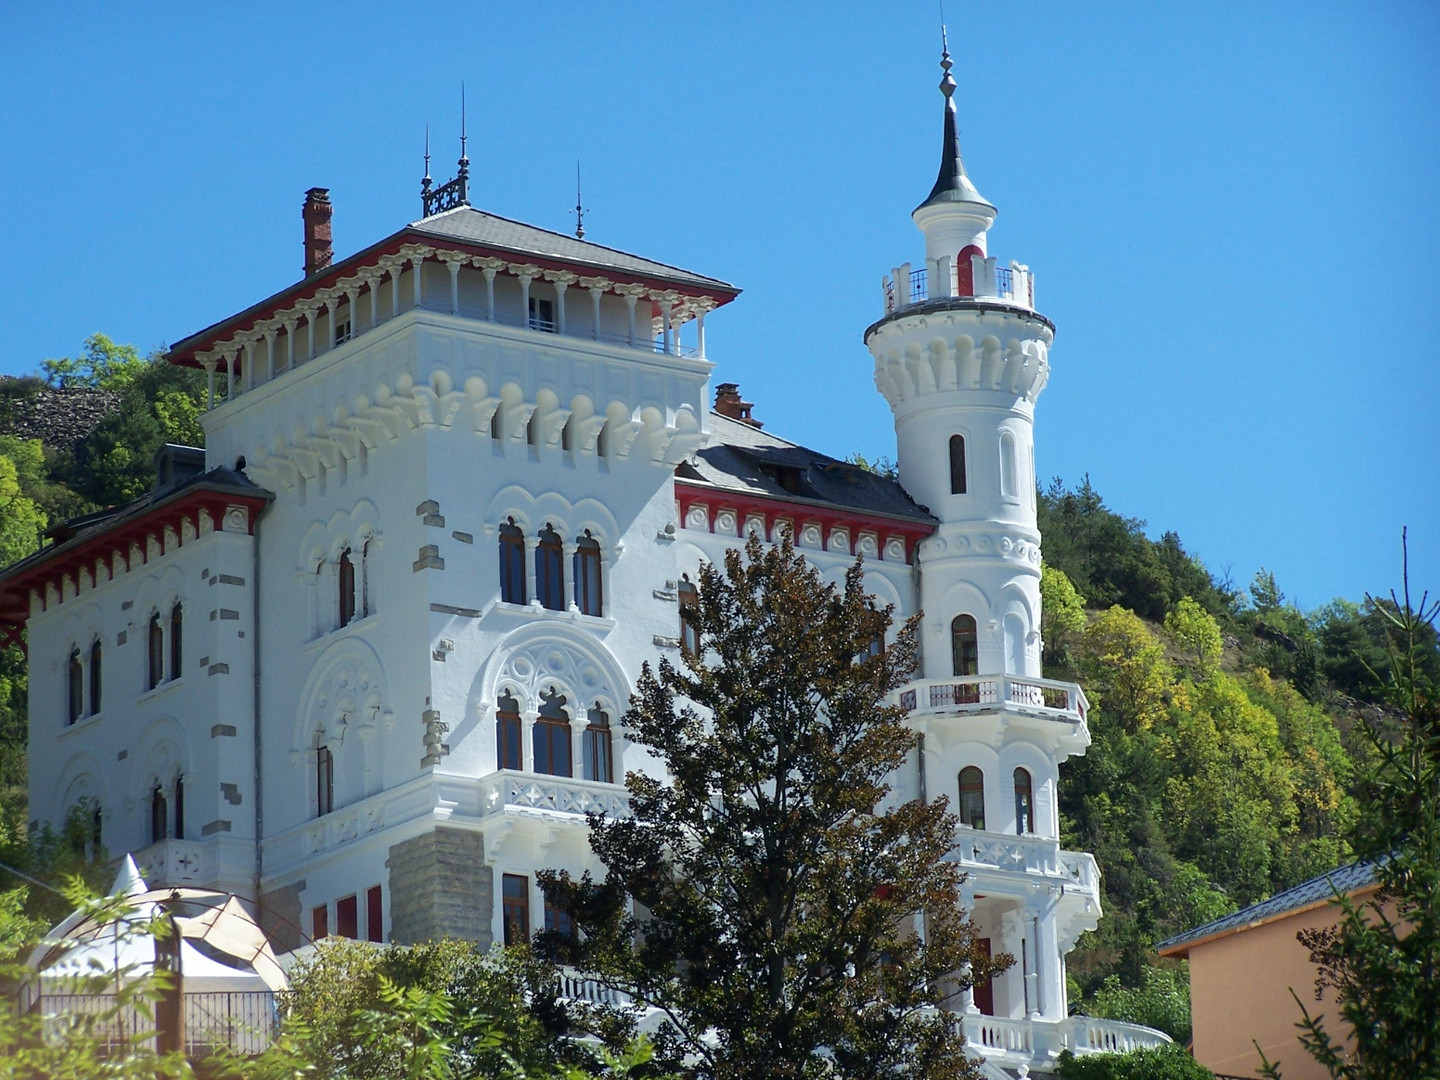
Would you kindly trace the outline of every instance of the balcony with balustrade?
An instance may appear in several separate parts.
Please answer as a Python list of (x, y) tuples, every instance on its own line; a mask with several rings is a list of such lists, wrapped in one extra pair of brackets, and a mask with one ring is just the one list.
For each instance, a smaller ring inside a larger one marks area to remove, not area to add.
[(479, 781), (481, 818), (501, 817), (543, 819), (558, 823), (567, 822), (584, 825), (587, 813), (597, 813), (612, 818), (625, 817), (629, 815), (628, 794), (623, 785), (548, 774), (503, 770), (484, 777)]
[(969, 1049), (990, 1064), (1009, 1069), (1027, 1066), (1033, 1072), (1052, 1072), (1061, 1052), (1068, 1049), (1077, 1056), (1099, 1053), (1120, 1053), (1161, 1046), (1172, 1041), (1164, 1032), (1128, 1022), (1074, 1015), (1058, 1021), (1032, 1018), (1016, 1018), (969, 1014), (962, 1019), (962, 1026)]
[(896, 268), (882, 280), (884, 311), (887, 316), (912, 308), (929, 307), (997, 305), (1034, 312), (1034, 276), (1029, 267), (1012, 260), (1008, 266), (999, 266), (996, 258), (974, 254), (926, 261), (925, 269), (913, 269), (908, 262)]
[(906, 712), (910, 723), (922, 731), (961, 722), (975, 735), (985, 734), (987, 724), (996, 728), (994, 733), (1024, 731), (1050, 750), (1073, 754), (1082, 753), (1091, 741), (1087, 723), (1088, 701), (1079, 684), (1005, 674), (985, 674), (915, 681), (900, 689), (891, 700)]

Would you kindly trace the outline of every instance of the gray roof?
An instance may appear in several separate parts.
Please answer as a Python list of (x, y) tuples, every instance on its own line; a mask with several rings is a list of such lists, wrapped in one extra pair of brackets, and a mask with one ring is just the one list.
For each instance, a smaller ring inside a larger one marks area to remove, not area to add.
[(713, 411), (710, 415), (711, 441), (676, 473), (682, 479), (703, 482), (719, 489), (886, 516), (933, 526), (937, 520), (909, 497), (897, 481), (798, 445)]
[(1156, 947), (1158, 951), (1165, 952), (1195, 942), (1254, 924), (1262, 923), (1330, 899), (1335, 893), (1348, 894), (1375, 881), (1376, 863), (1369, 861), (1361, 861), (1323, 874), (1276, 894), (1265, 900), (1234, 913), (1160, 942)]
[(491, 214), (468, 206), (461, 206), (411, 223), (412, 230), (432, 237), (496, 248), (524, 255), (531, 255), (667, 280), (679, 284), (738, 293), (738, 289), (726, 282), (621, 251)]
[(253, 483), (241, 472), (222, 466), (199, 473), (177, 482), (159, 487), (129, 503), (100, 510), (68, 521), (51, 529), (52, 542), (28, 556), (0, 569), (0, 584), (17, 573), (45, 562), (64, 551), (73, 549), (127, 521), (180, 499), (197, 490), (272, 500), (274, 494)]

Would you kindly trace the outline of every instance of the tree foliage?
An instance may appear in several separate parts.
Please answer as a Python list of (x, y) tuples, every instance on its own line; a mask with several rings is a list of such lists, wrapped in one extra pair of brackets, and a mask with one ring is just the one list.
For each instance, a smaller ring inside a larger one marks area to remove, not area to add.
[(1214, 1080), (1214, 1074), (1194, 1060), (1181, 1045), (1171, 1044), (1151, 1049), (1144, 1049), (1122, 1054), (1096, 1054), (1076, 1056), (1066, 1050), (1060, 1055), (1058, 1073), (1061, 1080)]
[(869, 647), (891, 619), (865, 596), (860, 564), (851, 567), (842, 589), (825, 585), (788, 539), (768, 549), (752, 536), (744, 552), (730, 551), (723, 569), (702, 566), (695, 619), (704, 649), (678, 669), (666, 661), (643, 671), (624, 725), (656, 757), (673, 783), (632, 772), (627, 778), (633, 817), (619, 820), (592, 819), (592, 846), (606, 868), (605, 882), (542, 874), (546, 896), (573, 914), (578, 936), (546, 935), (541, 946), (664, 1015), (656, 1043), (669, 1062), (685, 1059), (700, 1078), (958, 1077), (972, 1075), (954, 1014), (931, 1009), (959, 990), (959, 972), (982, 979), (1011, 962), (1008, 956), (985, 959), (959, 906), (960, 875), (949, 854), (956, 824), (944, 801), (897, 803), (887, 784), (917, 746), (917, 738), (885, 698), (910, 677), (916, 658), (916, 620), (904, 624), (881, 653)]

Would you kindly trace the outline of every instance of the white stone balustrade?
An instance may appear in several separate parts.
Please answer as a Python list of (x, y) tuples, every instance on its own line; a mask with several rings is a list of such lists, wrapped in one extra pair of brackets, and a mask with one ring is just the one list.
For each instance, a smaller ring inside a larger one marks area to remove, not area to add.
[(978, 830), (962, 825), (956, 829), (956, 845), (949, 857), (974, 877), (986, 877), (996, 873), (1034, 875), (1062, 883), (1099, 900), (1099, 872), (1093, 856), (1087, 853), (1061, 850), (1058, 840), (1029, 835), (1016, 835)]
[(963, 1016), (962, 1025), (968, 1047), (992, 1063), (1012, 1068), (1027, 1064), (1032, 1070), (1050, 1072), (1062, 1051), (1067, 1049), (1078, 1056), (1094, 1053), (1122, 1052), (1161, 1046), (1172, 1041), (1168, 1036), (1157, 1030), (1121, 1021), (1079, 1016), (1057, 1021), (977, 1015)]
[(1027, 310), (1034, 310), (1034, 274), (1027, 266), (1012, 260), (1007, 267), (999, 265), (996, 258), (971, 255), (971, 283), (963, 289), (952, 260), (928, 260), (925, 270), (912, 270), (907, 262), (882, 279), (885, 314), (889, 315), (912, 306), (951, 299), (976, 299), (991, 300)]
[(199, 885), (208, 881), (210, 872), (205, 846), (200, 842), (171, 838), (154, 843), (131, 853), (148, 887)]
[(612, 818), (629, 816), (628, 796), (624, 786), (543, 774), (509, 771), (502, 771), (481, 779), (481, 811), (483, 815), (500, 814), (538, 815), (542, 816), (563, 815), (581, 819), (588, 813), (603, 814)]
[(963, 711), (985, 712), (994, 711), (997, 706), (1005, 706), (1029, 713), (1083, 725), (1089, 705), (1083, 691), (1077, 684), (1044, 679), (1001, 675), (977, 675), (918, 681), (910, 684), (897, 693), (895, 700), (905, 711), (916, 714)]

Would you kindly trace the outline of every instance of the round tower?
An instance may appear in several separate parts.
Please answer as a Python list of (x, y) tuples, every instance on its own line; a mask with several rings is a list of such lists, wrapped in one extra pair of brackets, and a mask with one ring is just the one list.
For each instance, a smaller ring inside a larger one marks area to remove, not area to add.
[(1033, 278), (1028, 267), (1013, 261), (1002, 267), (988, 254), (987, 233), (998, 213), (967, 176), (959, 146), (949, 50), (942, 57), (943, 149), (939, 175), (928, 197), (911, 215), (926, 239), (923, 270), (904, 263), (884, 279), (885, 315), (864, 333), (875, 362), (875, 383), (894, 411), (900, 483), (941, 524), (920, 550), (920, 600), (925, 613), (923, 678), (997, 674), (1040, 676), (1040, 556), (1033, 449), (1034, 404), (1046, 381), (1054, 325), (1034, 308)]

